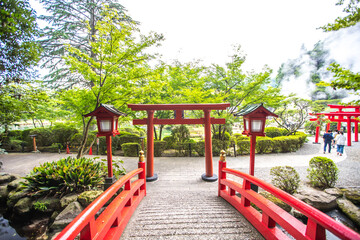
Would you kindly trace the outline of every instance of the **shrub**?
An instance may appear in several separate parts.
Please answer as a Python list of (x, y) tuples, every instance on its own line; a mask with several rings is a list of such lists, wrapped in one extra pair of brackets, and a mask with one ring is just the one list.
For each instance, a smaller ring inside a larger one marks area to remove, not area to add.
[(190, 133), (189, 129), (185, 126), (183, 124), (172, 129), (171, 135), (174, 139), (175, 142), (179, 142), (183, 143), (190, 139)]
[(69, 158), (64, 158), (57, 161), (50, 162), (46, 162), (33, 169), (30, 174), (23, 178), (27, 180), (21, 184), (29, 191), (30, 195), (44, 195), (48, 196), (61, 195), (65, 195), (72, 192), (82, 192), (82, 191), (94, 188), (103, 182), (103, 177), (104, 173), (101, 162), (96, 162), (92, 159), (82, 158), (76, 159), (78, 158), (67, 157)]
[(273, 142), (271, 138), (267, 137), (258, 137), (256, 143), (256, 152), (259, 153), (264, 153), (271, 152), (273, 148)]
[(279, 130), (281, 134), (281, 136), (287, 136), (291, 133), (286, 129), (282, 128), (279, 128)]
[(26, 143), (24, 142), (23, 141), (14, 139), (14, 140), (11, 139), (9, 144), (7, 145), (6, 146), (6, 150), (11, 151), (19, 152), (22, 151), (22, 145)]
[(15, 140), (15, 139), (18, 140), (23, 140), (22, 135), (22, 130), (12, 130), (8, 132), (8, 136), (6, 137), (8, 137)]
[(161, 157), (163, 153), (166, 148), (166, 142), (164, 141), (154, 141), (154, 156), (157, 157)]
[(238, 146), (237, 153), (240, 155), (246, 154), (250, 153), (250, 140), (249, 138), (245, 138), (247, 139), (239, 140), (237, 142), (237, 148)]
[(139, 137), (139, 135), (125, 132), (121, 132), (120, 135), (116, 136), (114, 139), (114, 144), (116, 149), (121, 149), (122, 144), (127, 143), (141, 143), (141, 141)]
[(54, 152), (53, 153), (60, 151), (58, 150), (61, 149), (59, 150), (64, 149), (63, 145), (59, 143), (54, 143), (49, 147), (46, 149), (50, 152)]
[[(226, 132), (224, 134), (224, 139), (221, 140), (230, 140), (230, 135), (231, 137), (230, 133)], [(211, 138), (216, 139), (220, 139), (219, 134), (219, 132), (217, 132), (211, 136), (213, 137)]]
[(226, 140), (212, 139), (212, 151), (214, 156), (220, 156), (220, 154), (221, 150), (228, 149), (228, 148), (230, 145), (230, 141)]
[(281, 130), (279, 128), (275, 127), (269, 127), (265, 128), (266, 137), (272, 138), (282, 136)]
[(29, 136), (31, 135), (37, 135), (36, 138), (36, 142), (37, 146), (51, 146), (51, 145), (53, 142), (53, 135), (50, 129), (48, 128), (35, 128), (37, 129), (32, 129), (32, 130), (26, 140), (28, 146), (32, 146), (33, 145), (33, 141), (32, 137)]
[(80, 145), (80, 139), (79, 142), (75, 141), (74, 135), (79, 135), (81, 140), (83, 134), (79, 134), (79, 132), (75, 127), (68, 124), (62, 123), (58, 123), (51, 127), (51, 131), (53, 136), (52, 138), (54, 143), (58, 143), (62, 144), (62, 146), (66, 147), (66, 144), (76, 145)]
[(192, 145), (196, 153), (201, 157), (205, 156), (205, 141), (200, 141), (198, 142), (197, 142)]
[(175, 143), (176, 145), (175, 139), (171, 136), (167, 136), (163, 138), (163, 141), (167, 142), (166, 143), (165, 149), (175, 149)]
[[(122, 160), (117, 160), (113, 158), (112, 161), (113, 172), (114, 176), (118, 179), (120, 178), (120, 175), (124, 175), (126, 174), (126, 170), (123, 165), (124, 161)], [(101, 159), (101, 165), (104, 175), (108, 173), (107, 159)]]
[(121, 145), (121, 147), (124, 153), (124, 156), (135, 157), (137, 157), (140, 150), (141, 149), (140, 144), (136, 143), (125, 143)]
[(307, 170), (309, 174), (307, 176), (310, 181), (310, 184), (315, 187), (317, 187), (321, 189), (329, 188), (334, 186), (338, 178), (338, 171), (339, 171), (335, 164), (331, 159), (324, 157), (315, 157), (310, 160), (309, 164), (309, 168)]
[(313, 121), (308, 121), (307, 123), (306, 121), (304, 128), (305, 126), (305, 131), (310, 134), (313, 135), (315, 135), (316, 132), (317, 122)]
[(290, 194), (294, 194), (298, 188), (299, 187), (300, 179), (299, 175), (293, 167), (287, 166), (281, 167), (283, 166), (278, 166), (271, 168), (270, 173), (271, 176), (273, 176), (272, 180), (272, 184), (276, 187)]

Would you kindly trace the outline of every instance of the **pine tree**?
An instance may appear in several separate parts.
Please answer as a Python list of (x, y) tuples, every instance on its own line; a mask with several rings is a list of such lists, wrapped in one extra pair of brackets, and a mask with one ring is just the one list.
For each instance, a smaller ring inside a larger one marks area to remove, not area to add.
[[(121, 13), (126, 11), (122, 5), (111, 1), (101, 0), (86, 0), (82, 1), (76, 0), (41, 0), (40, 2), (44, 4), (44, 7), (50, 15), (45, 15), (38, 17), (50, 24), (42, 30), (42, 36), (41, 43), (43, 50), (42, 61), (42, 67), (48, 69), (50, 73), (46, 76), (46, 80), (52, 87), (59, 88), (67, 88), (75, 85), (89, 87), (93, 86), (91, 82), (83, 78), (83, 76), (75, 72), (70, 71), (69, 66), (66, 65), (63, 58), (66, 54), (66, 46), (71, 46), (95, 58), (90, 42), (93, 41), (97, 31), (95, 26), (100, 19), (106, 5), (111, 9), (115, 9)], [(129, 16), (124, 19), (120, 19), (120, 21), (130, 21)]]

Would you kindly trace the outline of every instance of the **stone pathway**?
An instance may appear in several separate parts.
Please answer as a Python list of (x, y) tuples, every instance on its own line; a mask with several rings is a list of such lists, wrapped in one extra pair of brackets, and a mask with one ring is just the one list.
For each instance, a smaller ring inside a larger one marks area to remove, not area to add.
[(217, 239), (264, 239), (257, 231), (239, 212), (223, 199), (217, 196), (217, 182), (210, 183), (202, 181), (199, 175), (195, 175), (188, 171), (181, 176), (174, 177), (173, 172), (176, 174), (176, 169), (168, 171), (166, 174), (159, 175), (159, 180), (155, 182), (147, 183), (147, 195), (133, 215), (120, 240), (131, 239), (188, 239), (202, 239), (206, 240)]

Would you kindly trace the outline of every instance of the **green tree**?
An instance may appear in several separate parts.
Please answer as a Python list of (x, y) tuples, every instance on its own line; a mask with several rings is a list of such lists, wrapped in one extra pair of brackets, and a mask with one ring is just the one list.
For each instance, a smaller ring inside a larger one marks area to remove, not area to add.
[(38, 36), (38, 31), (36, 21), (36, 13), (30, 6), (28, 0), (0, 0), (0, 49), (1, 47), (0, 56), (0, 86), (13, 81), (20, 82), (30, 77), (31, 72), (29, 69), (37, 63), (39, 54), (39, 48), (34, 39)]
[[(88, 89), (77, 89), (76, 91), (83, 93), (86, 101), (82, 100), (81, 103), (92, 110), (96, 109), (101, 103), (108, 103), (113, 104), (121, 110), (125, 111), (125, 104), (130, 100), (136, 98), (141, 91), (141, 83), (140, 79), (152, 73), (148, 67), (147, 62), (156, 56), (146, 53), (145, 50), (158, 44), (162, 40), (162, 36), (154, 33), (147, 36), (141, 35), (131, 22), (125, 22), (120, 20), (127, 18), (124, 13), (115, 9), (105, 8), (107, 10), (102, 13), (102, 18), (95, 24), (96, 35), (93, 35), (90, 44), (92, 50), (90, 54), (82, 51), (69, 45), (67, 49), (69, 53), (65, 58), (66, 63), (70, 66), (71, 71), (82, 76), (92, 87)], [(86, 119), (80, 114), (83, 124), (83, 140), (78, 152), (78, 157), (82, 156), (88, 136), (88, 133), (93, 117)], [(73, 102), (72, 96), (66, 100)], [(75, 103), (74, 107), (78, 108), (79, 104)], [(92, 31), (90, 26), (87, 31)]]
[(294, 97), (291, 97), (281, 102), (282, 103), (281, 107), (277, 108), (275, 112), (279, 117), (274, 119), (280, 127), (284, 128), (288, 131), (289, 135), (295, 133), (306, 121), (309, 114), (311, 110), (311, 101)]
[[(360, 88), (360, 73), (356, 73), (350, 70), (340, 66), (340, 64), (334, 62), (329, 66), (328, 70), (334, 74), (334, 80), (332, 80), (330, 84), (322, 82), (321, 81), (320, 85), (324, 86), (330, 86), (335, 89), (339, 89), (354, 90), (355, 94), (359, 95), (358, 91)], [(338, 17), (334, 23), (330, 23), (325, 26), (321, 27), (325, 32), (333, 31), (337, 31), (341, 29), (351, 27), (355, 25), (360, 22), (360, 0), (349, 0), (346, 6), (343, 11), (348, 14), (344, 17)], [(343, 0), (339, 0), (336, 5), (344, 5), (345, 1)], [(354, 103), (359, 105), (360, 101), (359, 100)]]
[(68, 53), (65, 46), (69, 45), (88, 55), (93, 59), (96, 55), (95, 51), (90, 43), (95, 41), (95, 37), (98, 31), (96, 27), (98, 21), (102, 19), (102, 14), (105, 10), (105, 4), (108, 8), (116, 10), (122, 16), (114, 19), (114, 25), (122, 21), (130, 21), (129, 17), (122, 13), (125, 11), (123, 6), (114, 1), (98, 0), (77, 1), (75, 0), (66, 1), (60, 0), (40, 0), (49, 15), (45, 15), (38, 17), (49, 24), (42, 31), (42, 38), (40, 42), (44, 50), (42, 55), (43, 61), (42, 66), (49, 69), (49, 73), (46, 77), (48, 82), (54, 87), (66, 88), (75, 85), (92, 86), (92, 82), (87, 79), (82, 75), (76, 72), (70, 70), (69, 65), (65, 64), (63, 57)]
[(280, 93), (280, 88), (275, 88), (270, 86), (271, 79), (270, 78), (272, 70), (265, 66), (263, 71), (259, 73), (251, 72), (243, 73), (242, 66), (246, 59), (239, 46), (236, 46), (235, 52), (232, 56), (232, 61), (228, 63), (223, 67), (218, 65), (214, 65), (209, 69), (204, 87), (204, 91), (212, 93), (207, 97), (213, 102), (228, 102), (232, 105), (226, 110), (221, 110), (215, 111), (215, 117), (223, 117), (227, 119), (227, 124), (224, 128), (222, 125), (214, 126), (213, 124), (213, 133), (219, 132), (219, 138), (224, 140), (226, 129), (230, 130), (230, 126), (234, 119), (233, 114), (249, 104), (262, 103), (269, 107), (276, 107), (283, 98), (283, 97)]
[[(335, 19), (334, 23), (329, 23), (326, 25), (320, 28), (327, 32), (330, 31), (337, 31), (341, 29), (350, 27), (356, 25), (359, 21), (360, 23), (360, 10), (359, 6), (360, 0), (349, 0), (347, 5), (343, 10), (343, 12), (347, 13), (348, 15), (344, 17), (339, 17)], [(337, 0), (339, 1), (335, 4), (338, 5), (344, 5), (345, 1), (343, 0)]]

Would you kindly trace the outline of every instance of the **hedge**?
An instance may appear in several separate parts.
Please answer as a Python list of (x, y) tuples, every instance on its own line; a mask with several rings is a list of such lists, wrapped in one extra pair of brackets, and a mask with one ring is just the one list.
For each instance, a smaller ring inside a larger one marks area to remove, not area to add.
[(161, 157), (162, 153), (163, 153), (166, 147), (166, 142), (164, 141), (154, 141), (154, 156), (157, 157)]
[(140, 140), (139, 135), (126, 132), (120, 132), (120, 134), (119, 136), (114, 138), (114, 143), (117, 147), (115, 148), (120, 149), (121, 149), (122, 144), (127, 143), (141, 143), (141, 138)]
[[(267, 137), (258, 137), (256, 144), (256, 153), (279, 153), (292, 152), (296, 151), (302, 147), (306, 140), (307, 135), (301, 132), (297, 132), (295, 135), (287, 136), (283, 136), (271, 138)], [(250, 150), (250, 137), (244, 138), (238, 138), (237, 143), (237, 153), (241, 155), (244, 154), (248, 154)]]
[(138, 152), (139, 152), (141, 148), (139, 143), (125, 143), (121, 145), (121, 149), (122, 148), (124, 152), (124, 156), (132, 157), (136, 157), (138, 156)]

